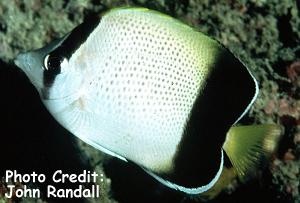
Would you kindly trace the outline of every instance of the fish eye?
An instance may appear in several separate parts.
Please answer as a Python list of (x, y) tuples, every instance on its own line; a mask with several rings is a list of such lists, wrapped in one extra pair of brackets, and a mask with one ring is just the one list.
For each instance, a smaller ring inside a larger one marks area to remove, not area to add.
[(61, 71), (61, 63), (63, 62), (64, 58), (65, 57), (59, 56), (53, 56), (48, 54), (44, 59), (44, 68), (45, 70), (53, 73), (54, 74), (59, 74)]

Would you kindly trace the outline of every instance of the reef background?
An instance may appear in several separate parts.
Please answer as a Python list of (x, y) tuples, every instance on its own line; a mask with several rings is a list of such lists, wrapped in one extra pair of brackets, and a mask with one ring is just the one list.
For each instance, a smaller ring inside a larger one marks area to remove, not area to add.
[[(8, 169), (15, 169), (24, 173), (30, 173), (34, 170), (41, 173), (52, 174), (54, 170), (62, 169), (66, 172), (80, 173), (83, 169), (95, 170), (99, 173), (105, 173), (105, 181), (101, 182), (101, 199), (87, 200), (79, 199), (70, 201), (75, 202), (201, 202), (205, 200), (184, 197), (163, 187), (148, 177), (139, 169), (115, 159), (110, 158), (81, 142), (57, 124), (42, 105), (37, 94), (23, 73), (13, 65), (13, 59), (20, 52), (38, 48), (55, 39), (64, 35), (90, 15), (94, 15), (113, 7), (127, 5), (148, 7), (171, 15), (193, 26), (224, 44), (250, 68), (260, 83), (260, 95), (248, 114), (241, 122), (245, 124), (260, 123), (276, 123), (284, 126), (285, 131), (279, 144), (277, 153), (273, 155), (271, 162), (265, 169), (258, 172), (256, 178), (243, 182), (233, 178), (228, 186), (214, 199), (208, 202), (300, 202), (300, 93), (300, 1), (290, 0), (179, 0), (175, 1), (167, 0), (150, 1), (144, 0), (41, 0), (0, 0), (0, 89), (1, 93), (0, 106), (0, 152), (1, 156), (0, 169), (0, 177), (4, 176), (4, 171)], [(0, 202), (61, 202), (64, 200), (34, 199), (4, 199), (5, 185), (0, 178)], [(45, 188), (46, 184), (31, 184), (31, 187)], [(76, 187), (70, 183), (68, 187)]]

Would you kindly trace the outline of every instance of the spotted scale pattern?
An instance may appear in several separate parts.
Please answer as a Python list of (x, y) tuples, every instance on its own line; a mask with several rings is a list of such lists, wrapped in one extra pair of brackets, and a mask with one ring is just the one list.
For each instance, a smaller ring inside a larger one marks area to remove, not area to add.
[(116, 9), (104, 15), (100, 23), (87, 39), (69, 60), (69, 66), (73, 66), (84, 75), (84, 81), (80, 90), (81, 94), (80, 101), (61, 113), (65, 120), (70, 120), (64, 123), (74, 134), (96, 147), (103, 148), (155, 172), (165, 172), (172, 169), (172, 162), (183, 133), (185, 125), (195, 100), (205, 86), (205, 81), (214, 62), (219, 45), (209, 38), (176, 20), (158, 13), (142, 9)]

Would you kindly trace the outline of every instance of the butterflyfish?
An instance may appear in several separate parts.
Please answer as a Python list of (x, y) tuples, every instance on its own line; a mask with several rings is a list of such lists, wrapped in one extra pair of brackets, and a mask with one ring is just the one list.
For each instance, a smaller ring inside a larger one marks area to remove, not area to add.
[(80, 139), (99, 150), (122, 160), (136, 164), (165, 186), (189, 194), (198, 194), (209, 190), (221, 176), (225, 158), (228, 157), (238, 174), (242, 175), (256, 165), (260, 156), (272, 151), (275, 146), (275, 139), (281, 132), (277, 125), (238, 126), (237, 122), (244, 116), (256, 99), (259, 90), (257, 81), (247, 67), (227, 49), (215, 40), (174, 18), (158, 12), (144, 8), (126, 8), (113, 9), (81, 24), (62, 38), (54, 41), (43, 48), (18, 55), (15, 64), (23, 70), (37, 90), (43, 103), (56, 120), (65, 128)]

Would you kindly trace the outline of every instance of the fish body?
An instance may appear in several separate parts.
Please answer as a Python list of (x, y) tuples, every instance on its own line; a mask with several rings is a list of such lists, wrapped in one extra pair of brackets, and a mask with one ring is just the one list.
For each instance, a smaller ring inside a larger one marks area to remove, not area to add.
[(55, 41), (41, 49), (19, 55), (15, 62), (27, 75), (38, 91), (44, 104), (57, 121), (72, 133), (87, 143), (104, 152), (123, 160), (132, 162), (140, 166), (148, 173), (165, 185), (189, 194), (200, 194), (212, 187), (221, 175), (224, 159), (223, 147), (229, 130), (249, 109), (258, 94), (257, 82), (248, 69), (231, 53), (216, 41), (188, 26), (166, 15), (143, 8), (118, 8), (105, 13), (101, 18), (81, 24), (63, 38)]

